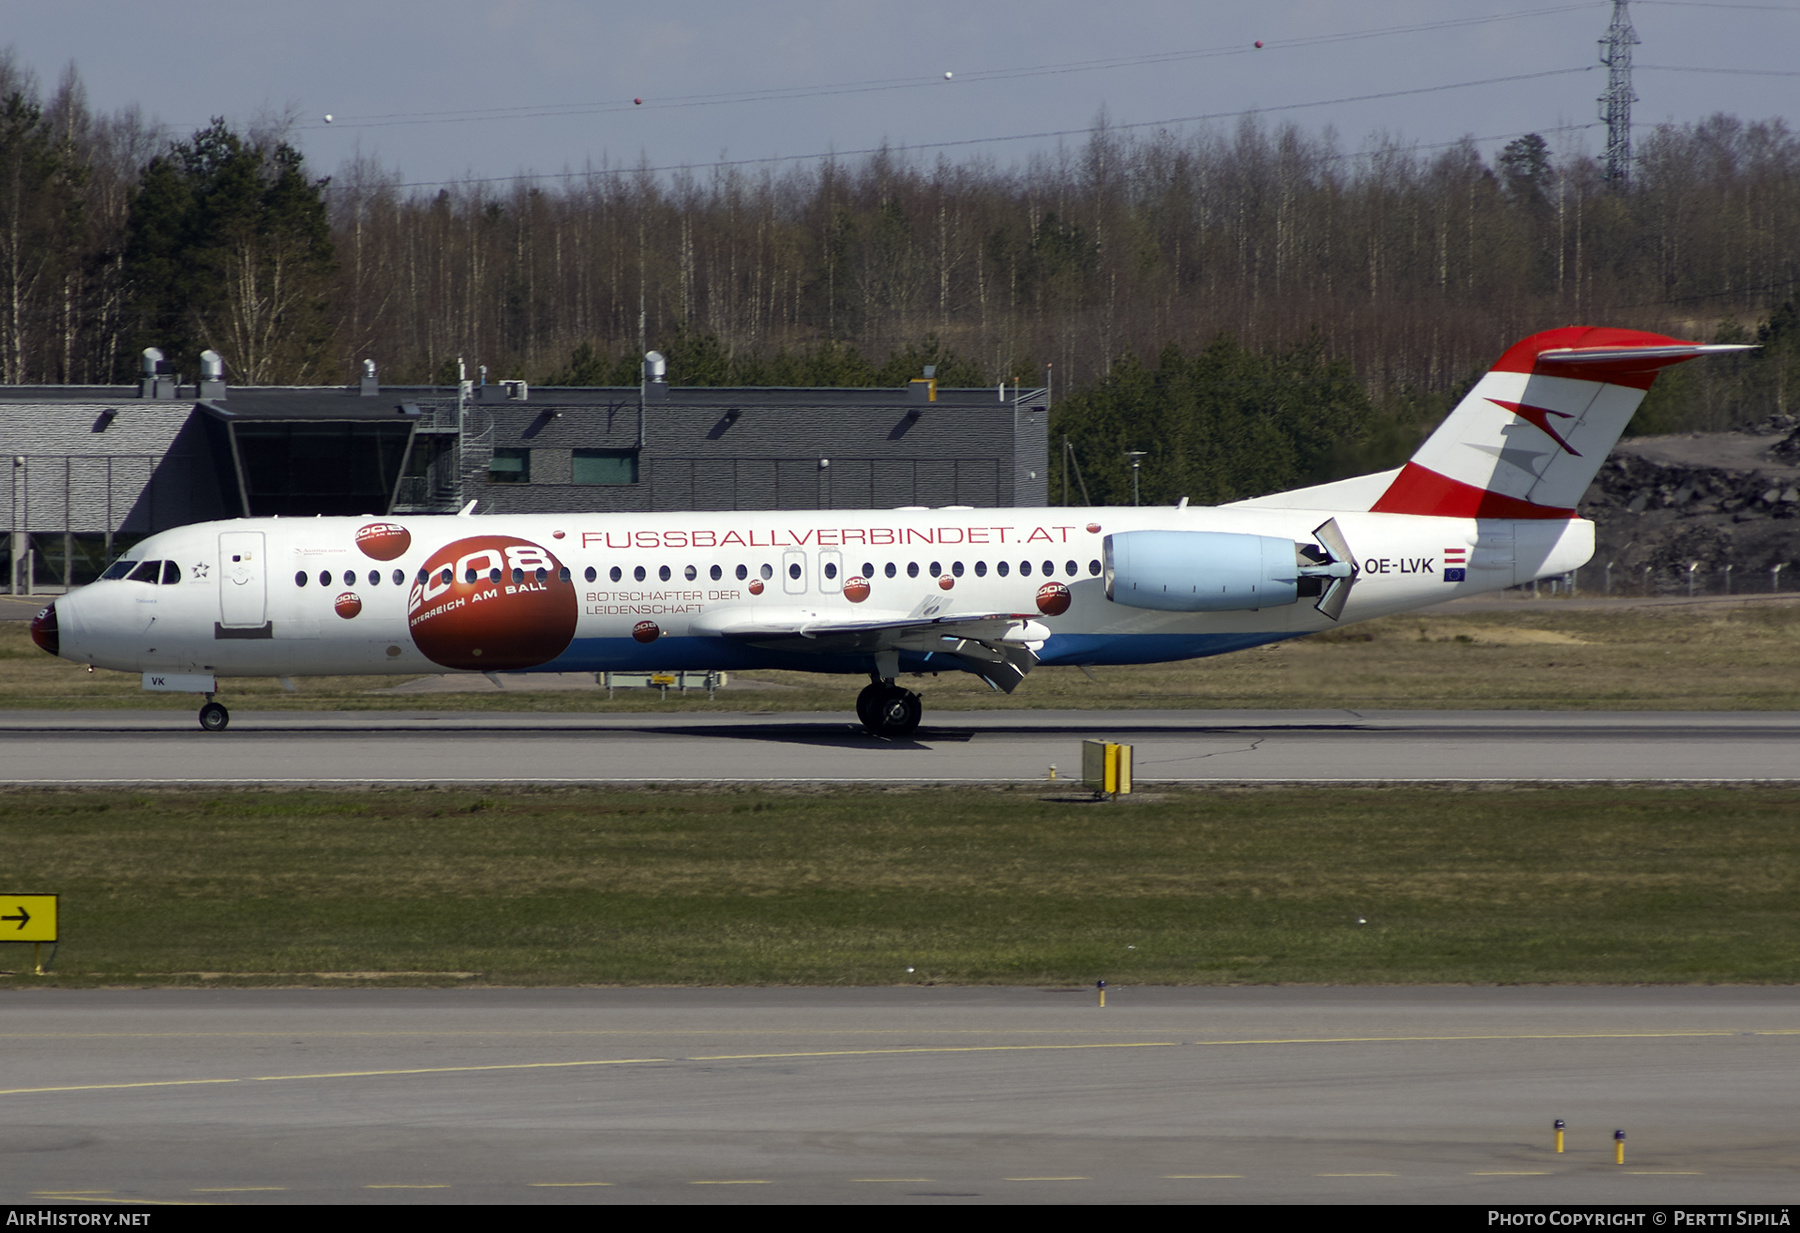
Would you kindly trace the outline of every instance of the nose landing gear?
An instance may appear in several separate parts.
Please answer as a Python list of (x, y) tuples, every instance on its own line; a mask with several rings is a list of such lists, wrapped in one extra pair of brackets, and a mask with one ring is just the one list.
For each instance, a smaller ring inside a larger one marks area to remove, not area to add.
[(229, 723), (229, 712), (225, 706), (210, 699), (200, 709), (198, 715), (200, 726), (208, 732), (216, 732), (225, 730)]
[(898, 737), (910, 734), (917, 728), (922, 717), (922, 701), (916, 693), (897, 686), (891, 678), (880, 678), (871, 674), (871, 683), (859, 693), (856, 703), (857, 717), (874, 736)]

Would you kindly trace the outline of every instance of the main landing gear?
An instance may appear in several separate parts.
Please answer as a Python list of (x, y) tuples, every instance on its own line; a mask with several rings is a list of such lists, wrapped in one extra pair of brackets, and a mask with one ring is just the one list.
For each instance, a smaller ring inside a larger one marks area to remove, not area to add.
[(200, 708), (198, 715), (200, 726), (208, 732), (216, 732), (226, 730), (230, 719), (227, 707), (210, 699)]
[(871, 683), (859, 693), (856, 704), (857, 717), (872, 734), (885, 737), (901, 737), (912, 733), (919, 725), (922, 715), (922, 701), (916, 693), (897, 686), (891, 678), (882, 678), (871, 673)]

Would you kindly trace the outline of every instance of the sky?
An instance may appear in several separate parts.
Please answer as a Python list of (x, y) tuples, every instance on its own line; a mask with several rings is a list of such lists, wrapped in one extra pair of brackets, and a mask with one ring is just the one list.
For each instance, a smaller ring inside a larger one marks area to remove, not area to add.
[[(7, 0), (0, 41), (49, 85), (73, 62), (98, 112), (134, 105), (182, 136), (220, 115), (240, 130), (271, 114), (291, 117), (290, 136), (316, 173), (329, 174), (361, 155), (425, 190), (441, 181), (567, 172), (601, 166), (699, 167), (730, 161), (751, 170), (805, 165), (803, 157), (895, 146), (929, 162), (978, 158), (1021, 167), (1033, 153), (1079, 145), (1098, 117), (1129, 131), (1231, 127), (1248, 111), (1316, 133), (1329, 127), (1348, 152), (1379, 134), (1428, 147), (1473, 136), (1488, 155), (1522, 132), (1541, 132), (1557, 150), (1603, 151), (1595, 101), (1606, 85), (1596, 46), (1612, 16), (1611, 0), (1265, 0), (1255, 5), (1172, 0), (906, 0), (816, 0), (810, 3), (673, 0), (634, 5), (573, 0), (309, 0), (308, 4), (258, 5), (239, 1)], [(1632, 0), (1637, 132), (1726, 112), (1747, 120), (1791, 117), (1800, 84), (1800, 0)]]

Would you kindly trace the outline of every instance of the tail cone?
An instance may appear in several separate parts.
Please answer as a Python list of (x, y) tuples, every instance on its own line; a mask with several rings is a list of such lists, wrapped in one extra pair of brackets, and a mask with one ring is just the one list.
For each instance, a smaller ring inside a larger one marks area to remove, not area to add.
[(55, 603), (53, 602), (39, 612), (33, 619), (30, 626), (30, 635), (37, 646), (54, 657), (60, 655), (60, 642)]

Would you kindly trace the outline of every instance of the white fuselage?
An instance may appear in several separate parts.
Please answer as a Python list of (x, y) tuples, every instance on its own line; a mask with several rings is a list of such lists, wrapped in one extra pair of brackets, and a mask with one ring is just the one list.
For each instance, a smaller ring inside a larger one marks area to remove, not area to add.
[[(905, 618), (929, 605), (942, 614), (1012, 612), (1031, 622), (1038, 663), (1094, 665), (1169, 661), (1218, 654), (1572, 570), (1592, 554), (1593, 526), (1584, 520), (1498, 520), (1297, 509), (1162, 507), (903, 510), (256, 519), (190, 526), (153, 535), (129, 552), (130, 560), (174, 562), (178, 581), (103, 580), (57, 600), (62, 657), (110, 669), (228, 676), (496, 671), (612, 671), (777, 667), (832, 672), (871, 671), (868, 654), (764, 646), (718, 633), (737, 619), (832, 629), (834, 623)], [(1161, 612), (1107, 600), (1102, 566), (1105, 536), (1136, 530), (1209, 531), (1313, 540), (1316, 527), (1334, 517), (1361, 569), (1338, 623), (1307, 601), (1222, 612)], [(900, 671), (949, 670), (956, 665), (915, 648), (898, 654)], [(1056, 613), (1038, 602), (1052, 582), (1067, 588)]]

